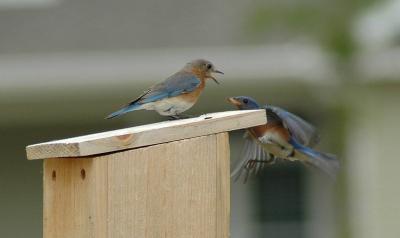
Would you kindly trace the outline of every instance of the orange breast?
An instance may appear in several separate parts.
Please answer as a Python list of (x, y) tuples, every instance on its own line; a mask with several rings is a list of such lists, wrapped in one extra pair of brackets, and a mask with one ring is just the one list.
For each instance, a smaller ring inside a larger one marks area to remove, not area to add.
[(263, 125), (250, 128), (249, 130), (253, 135), (254, 136), (258, 138), (263, 136), (267, 133), (271, 133), (278, 134), (287, 141), (289, 140), (290, 136), (288, 130), (280, 125), (278, 125), (274, 123), (268, 123), (265, 125)]
[(205, 86), (205, 81), (206, 80), (202, 79), (200, 84), (194, 91), (180, 95), (181, 99), (186, 101), (189, 102), (195, 103), (199, 97), (203, 90)]
[(260, 137), (262, 137), (268, 129), (267, 130), (267, 125), (260, 125), (262, 126), (258, 126), (250, 128), (249, 129), (250, 133), (257, 138)]
[(287, 141), (289, 141), (290, 135), (287, 129), (281, 126), (274, 126), (276, 127), (271, 127), (271, 130), (270, 128), (269, 132), (277, 134), (282, 138)]

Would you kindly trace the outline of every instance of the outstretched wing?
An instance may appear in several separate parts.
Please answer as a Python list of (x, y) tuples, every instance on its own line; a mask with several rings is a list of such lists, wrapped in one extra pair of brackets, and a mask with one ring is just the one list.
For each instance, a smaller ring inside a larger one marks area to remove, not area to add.
[(266, 105), (265, 108), (268, 116), (268, 111), (272, 112), (279, 117), (295, 139), (300, 143), (306, 146), (312, 147), (319, 143), (320, 138), (317, 131), (315, 127), (301, 118), (281, 108), (270, 105)]
[(248, 132), (246, 131), (244, 135), (244, 139), (245, 141), (244, 145), (240, 159), (235, 166), (231, 173), (231, 176), (235, 182), (243, 175), (244, 177), (244, 184), (247, 180), (251, 174), (257, 174), (260, 170), (264, 168), (265, 164), (273, 163), (275, 159), (271, 154), (266, 153), (262, 146), (260, 142)]
[(122, 108), (106, 117), (108, 119), (116, 117), (124, 114), (128, 112), (141, 109), (141, 105), (147, 103), (156, 101), (186, 93), (194, 91), (202, 82), (194, 75), (190, 73), (181, 71), (171, 76), (162, 82), (157, 84), (153, 86), (136, 99), (132, 101)]

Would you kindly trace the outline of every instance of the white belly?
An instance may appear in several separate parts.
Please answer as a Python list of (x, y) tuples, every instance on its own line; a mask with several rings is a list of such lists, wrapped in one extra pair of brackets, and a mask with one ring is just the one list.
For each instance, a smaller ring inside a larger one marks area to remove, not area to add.
[[(288, 155), (288, 149), (289, 151), (293, 148), (292, 147), (288, 142), (281, 137), (279, 133), (273, 132), (268, 132), (263, 136), (258, 138), (260, 142), (261, 142), (264, 149), (278, 158), (287, 159)], [(296, 160), (296, 159), (291, 157), (291, 159)]]
[(147, 110), (153, 110), (157, 111), (160, 115), (167, 116), (174, 116), (180, 114), (185, 111), (192, 107), (194, 104), (194, 102), (187, 102), (179, 99), (175, 97), (171, 97), (173, 98), (168, 98), (143, 105), (143, 108)]
[(274, 131), (272, 132), (268, 131), (268, 132), (263, 135), (264, 136), (257, 138), (263, 143), (271, 143), (271, 141), (272, 141), (278, 144), (283, 146), (284, 145), (288, 143), (280, 136), (280, 134)]

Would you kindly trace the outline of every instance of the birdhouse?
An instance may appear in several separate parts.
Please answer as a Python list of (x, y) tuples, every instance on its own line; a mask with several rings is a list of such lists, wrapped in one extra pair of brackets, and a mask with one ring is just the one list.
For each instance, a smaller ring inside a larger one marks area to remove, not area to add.
[(27, 147), (27, 156), (29, 160), (44, 159), (43, 184), (43, 234), (45, 238), (109, 238), (113, 237), (130, 238), (135, 237), (142, 238), (163, 237), (180, 238), (196, 237), (207, 238), (229, 238), (230, 194), (230, 152), (228, 131), (241, 129), (266, 123), (266, 117), (263, 109), (253, 111), (234, 111), (209, 114), (195, 118), (157, 123), (32, 145)]

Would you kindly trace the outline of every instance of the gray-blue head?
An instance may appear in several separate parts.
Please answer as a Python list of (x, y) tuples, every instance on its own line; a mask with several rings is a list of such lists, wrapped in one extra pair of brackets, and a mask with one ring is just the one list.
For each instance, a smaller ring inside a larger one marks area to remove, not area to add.
[(227, 101), (236, 106), (241, 110), (248, 110), (259, 109), (260, 107), (258, 103), (253, 98), (246, 96), (237, 96), (233, 97), (229, 97)]

